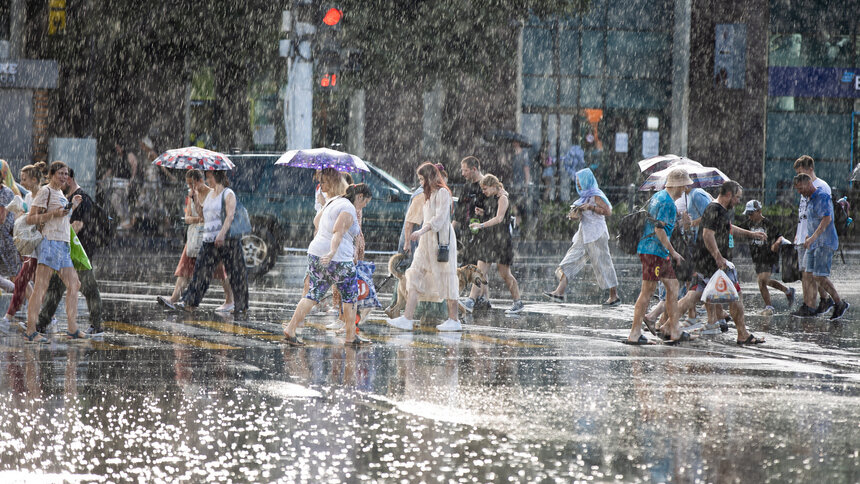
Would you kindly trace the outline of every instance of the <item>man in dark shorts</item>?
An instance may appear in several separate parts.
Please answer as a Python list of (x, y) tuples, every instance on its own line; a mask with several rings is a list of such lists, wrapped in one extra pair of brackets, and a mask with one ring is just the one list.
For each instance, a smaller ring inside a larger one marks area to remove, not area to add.
[[(461, 266), (473, 264), (477, 264), (479, 257), (479, 249), (483, 244), (482, 231), (472, 232), (469, 228), (470, 223), (481, 221), (475, 209), (483, 210), (486, 197), (483, 192), (480, 183), (484, 176), (480, 167), (480, 162), (475, 156), (467, 156), (460, 161), (461, 175), (467, 180), (460, 195), (455, 210), (453, 225), (457, 233), (457, 240), (461, 242), (462, 247), (458, 252), (458, 262)], [(474, 302), (474, 310), (490, 309), (489, 297), (482, 294)]]
[[(737, 236), (744, 236), (766, 241), (767, 235), (761, 232), (752, 232), (733, 225), (731, 221), (731, 211), (740, 201), (743, 190), (737, 182), (729, 181), (721, 186), (718, 197), (706, 208), (701, 220), (699, 237), (694, 251), (696, 270), (699, 274), (698, 291), (703, 289), (717, 269), (722, 269), (734, 284), (739, 296), (741, 291), (734, 266), (730, 260), (732, 255), (729, 240), (730, 235)], [(743, 301), (741, 297), (728, 305), (737, 329), (737, 343), (741, 345), (765, 343), (764, 339), (757, 338), (746, 330), (745, 326)], [(713, 330), (712, 326), (716, 323), (713, 305), (705, 305), (708, 309), (708, 324), (704, 331)], [(718, 327), (714, 331), (721, 331)]]
[[(672, 258), (679, 264), (684, 258), (675, 250), (670, 241), (677, 215), (675, 202), (684, 192), (686, 186), (693, 183), (686, 171), (679, 168), (669, 173), (665, 185), (665, 189), (655, 193), (649, 201), (647, 207), (650, 217), (646, 222), (637, 250), (642, 266), (642, 281), (640, 293), (634, 307), (634, 313), (631, 331), (624, 343), (633, 345), (650, 344), (642, 333), (642, 324), (650, 299), (656, 288), (658, 281), (662, 281), (666, 289), (666, 308), (668, 319), (662, 330), (671, 342), (688, 341), (692, 338), (689, 334), (680, 330), (678, 322), (677, 300), (679, 285), (673, 269)], [(649, 325), (649, 330), (655, 332)]]
[(768, 219), (763, 216), (761, 203), (757, 200), (750, 200), (745, 207), (744, 213), (747, 217), (745, 223), (738, 225), (752, 232), (763, 232), (767, 235), (767, 240), (751, 239), (749, 246), (751, 257), (754, 264), (757, 277), (758, 286), (765, 305), (762, 315), (773, 315), (775, 310), (769, 293), (768, 286), (783, 292), (787, 298), (789, 310), (793, 305), (795, 298), (795, 289), (787, 287), (778, 281), (771, 279), (772, 268), (779, 263), (779, 247), (784, 242), (791, 243), (784, 239), (776, 226)]

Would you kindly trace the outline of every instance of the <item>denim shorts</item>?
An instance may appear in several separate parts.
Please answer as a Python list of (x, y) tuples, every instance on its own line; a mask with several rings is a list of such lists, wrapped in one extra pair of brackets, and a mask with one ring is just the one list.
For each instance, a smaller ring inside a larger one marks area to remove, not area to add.
[(834, 251), (826, 247), (819, 247), (817, 248), (806, 250), (806, 261), (805, 265), (807, 272), (811, 272), (813, 276), (824, 277), (828, 277), (831, 271), (832, 259)]
[(64, 268), (73, 267), (72, 261), (70, 255), (70, 244), (66, 242), (43, 239), (39, 245), (37, 251), (37, 255), (38, 263), (48, 266), (54, 270), (59, 271)]
[(344, 303), (355, 303), (358, 296), (358, 279), (355, 265), (352, 261), (344, 262), (330, 262), (327, 266), (322, 264), (321, 258), (308, 254), (309, 291), (306, 297), (317, 302), (321, 300), (332, 285), (336, 285)]

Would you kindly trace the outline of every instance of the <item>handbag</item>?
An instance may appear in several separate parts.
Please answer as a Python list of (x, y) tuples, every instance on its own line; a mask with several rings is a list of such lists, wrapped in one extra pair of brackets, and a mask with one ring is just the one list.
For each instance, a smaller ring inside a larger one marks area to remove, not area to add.
[(441, 242), (439, 232), (437, 232), (438, 251), (437, 254), (437, 262), (449, 262), (449, 243), (443, 244)]
[[(227, 235), (227, 238), (239, 238), (251, 232), (251, 225), (247, 209), (242, 204), (234, 192), (234, 197), (236, 197), (236, 205), (233, 220)], [(225, 189), (221, 193), (222, 223), (226, 217), (226, 209), (224, 202)]]
[[(41, 230), (44, 225), (39, 226), (26, 223), (26, 215), (22, 215), (15, 220), (13, 228), (13, 241), (19, 253), (26, 256), (34, 253), (43, 239)], [(49, 193), (46, 204), (46, 211), (50, 201), (51, 193), (49, 188)]]
[(196, 223), (198, 224), (190, 224), (187, 229), (186, 240), (186, 249), (185, 247), (186, 256), (190, 258), (197, 258), (202, 245), (202, 236), (203, 228), (202, 224)]
[(785, 283), (791, 283), (800, 280), (802, 275), (799, 269), (797, 247), (793, 244), (782, 244), (779, 250), (781, 258), (781, 267), (782, 281)]

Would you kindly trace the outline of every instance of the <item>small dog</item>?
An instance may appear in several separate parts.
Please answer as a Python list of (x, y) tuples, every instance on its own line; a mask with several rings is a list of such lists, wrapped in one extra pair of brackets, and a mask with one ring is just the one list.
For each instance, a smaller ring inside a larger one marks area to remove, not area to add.
[[(400, 267), (402, 262), (407, 258), (406, 254), (398, 253), (391, 257), (388, 264), (389, 273), (399, 281), (397, 289), (397, 303), (385, 309), (386, 315), (390, 318), (395, 318), (399, 316), (401, 312), (405, 307), (406, 299), (406, 277), (405, 270)], [(459, 292), (461, 292), (470, 284), (474, 284), (480, 287), (487, 282), (486, 278), (476, 265), (470, 264), (457, 269)]]

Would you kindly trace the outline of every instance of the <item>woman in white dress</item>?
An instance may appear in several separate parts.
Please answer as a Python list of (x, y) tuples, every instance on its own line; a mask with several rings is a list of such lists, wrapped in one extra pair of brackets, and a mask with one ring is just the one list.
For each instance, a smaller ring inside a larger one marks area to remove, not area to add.
[[(404, 315), (397, 318), (388, 320), (388, 324), (406, 331), (412, 330), (414, 322), (413, 317), (419, 300), (437, 302), (445, 299), (448, 309), (448, 319), (436, 327), (440, 331), (461, 331), (462, 327), (458, 317), (457, 299), (459, 290), (456, 270), (457, 266), (456, 239), (455, 232), (451, 224), (451, 211), (453, 198), (438, 169), (431, 163), (424, 163), (417, 169), (417, 174), (424, 191), (423, 227), (410, 235), (410, 240), (419, 240), (412, 264), (406, 272), (407, 298)], [(448, 261), (438, 262), (439, 248), (447, 244)]]
[(591, 169), (587, 168), (576, 172), (576, 188), (580, 198), (573, 203), (568, 217), (575, 220), (580, 220), (579, 228), (573, 238), (571, 246), (555, 272), (559, 280), (556, 290), (543, 293), (553, 300), (562, 301), (569, 282), (584, 268), (586, 261), (590, 262), (600, 289), (609, 289), (610, 296), (602, 305), (613, 306), (620, 303), (617, 291), (618, 282), (608, 245), (609, 236), (605, 218), (612, 214), (612, 206), (605, 194), (599, 188)]

